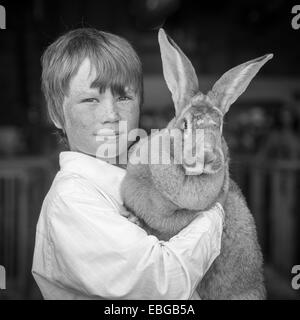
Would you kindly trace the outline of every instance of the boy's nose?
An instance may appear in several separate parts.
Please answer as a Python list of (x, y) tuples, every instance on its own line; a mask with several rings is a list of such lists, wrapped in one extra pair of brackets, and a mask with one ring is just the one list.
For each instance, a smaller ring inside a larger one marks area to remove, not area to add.
[(120, 120), (120, 117), (118, 112), (116, 111), (118, 110), (113, 109), (111, 110), (109, 110), (109, 113), (108, 111), (105, 118), (105, 122), (115, 122)]
[(120, 116), (116, 105), (115, 105), (114, 101), (106, 101), (105, 106), (105, 112), (104, 119), (104, 123), (115, 122), (120, 120)]

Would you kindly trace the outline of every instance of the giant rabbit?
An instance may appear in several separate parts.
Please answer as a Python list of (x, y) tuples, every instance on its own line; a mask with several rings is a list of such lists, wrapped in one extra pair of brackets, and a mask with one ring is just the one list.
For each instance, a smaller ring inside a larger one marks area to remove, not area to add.
[[(165, 80), (171, 93), (175, 108), (175, 117), (169, 123), (162, 136), (171, 138), (170, 146), (159, 151), (170, 155), (171, 159), (175, 160), (174, 146), (186, 143), (196, 132), (200, 132), (200, 143), (199, 154), (193, 163), (183, 156), (182, 163), (174, 161), (167, 163), (138, 163), (130, 160), (137, 152), (150, 151), (149, 142), (154, 136), (141, 139), (131, 151), (126, 174), (121, 187), (125, 206), (139, 218), (145, 230), (163, 240), (168, 240), (192, 221), (199, 212), (210, 208), (218, 202), (223, 203), (225, 214), (221, 252), (201, 281), (197, 289), (201, 299), (265, 299), (262, 252), (258, 243), (254, 219), (238, 186), (229, 176), (229, 155), (227, 145), (222, 134), (223, 119), (230, 107), (245, 90), (259, 70), (273, 55), (269, 54), (242, 64), (228, 71), (219, 79), (208, 93), (204, 94), (199, 91), (197, 76), (191, 63), (178, 46), (160, 29), (159, 40)], [(170, 134), (172, 128), (183, 133), (179, 138)], [(192, 139), (191, 150), (197, 150), (196, 139)]]

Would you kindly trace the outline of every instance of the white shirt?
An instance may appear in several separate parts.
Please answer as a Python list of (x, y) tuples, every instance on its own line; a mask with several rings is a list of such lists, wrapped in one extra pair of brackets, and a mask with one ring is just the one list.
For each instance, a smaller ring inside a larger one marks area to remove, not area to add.
[(120, 193), (120, 185), (125, 175), (125, 170), (84, 154), (75, 152), (61, 152), (60, 157), (60, 169), (44, 201), (37, 226), (32, 273), (45, 299), (200, 299), (195, 289), (201, 279), (220, 252), (223, 217), (222, 207), (219, 203), (211, 210), (201, 213), (184, 229), (168, 241), (161, 241), (154, 236), (148, 235), (143, 229), (129, 221), (119, 213), (123, 202)]

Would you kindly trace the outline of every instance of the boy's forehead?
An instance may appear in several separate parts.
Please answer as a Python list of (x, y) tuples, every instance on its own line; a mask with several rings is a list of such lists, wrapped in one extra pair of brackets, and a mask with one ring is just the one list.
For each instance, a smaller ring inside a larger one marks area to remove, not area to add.
[[(71, 95), (72, 94), (83, 94), (89, 92), (98, 92), (99, 88), (93, 86), (93, 84), (97, 77), (97, 73), (96, 69), (91, 63), (89, 59), (90, 58), (85, 58), (81, 64), (80, 65), (77, 72), (73, 78), (71, 79), (69, 87)], [(133, 87), (129, 85), (128, 85), (124, 87), (124, 91), (127, 92), (131, 92), (135, 91)]]
[(96, 72), (94, 68), (91, 68), (91, 64), (88, 58), (86, 58), (81, 64), (79, 67), (77, 72), (70, 82), (70, 91), (80, 91), (89, 89), (91, 86), (96, 77)]

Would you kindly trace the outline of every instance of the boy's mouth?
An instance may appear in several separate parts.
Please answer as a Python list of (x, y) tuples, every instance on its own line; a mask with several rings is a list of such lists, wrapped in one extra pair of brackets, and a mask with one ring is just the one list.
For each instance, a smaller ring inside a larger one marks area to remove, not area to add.
[(122, 134), (120, 131), (112, 129), (101, 129), (97, 131), (94, 135), (96, 136), (109, 137), (109, 138), (112, 137), (116, 137)]

